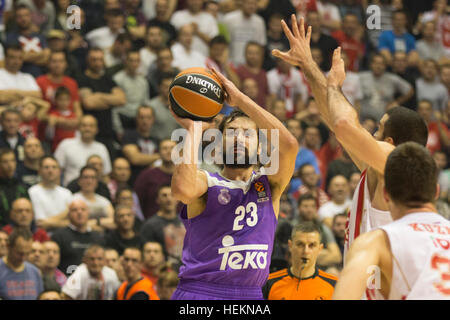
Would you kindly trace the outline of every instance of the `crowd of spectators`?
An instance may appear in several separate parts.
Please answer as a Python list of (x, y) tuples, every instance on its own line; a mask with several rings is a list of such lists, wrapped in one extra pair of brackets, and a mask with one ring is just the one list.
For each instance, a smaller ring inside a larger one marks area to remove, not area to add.
[[(214, 67), (222, 72), (247, 95), (278, 118), (298, 140), (300, 146), (291, 183), (282, 197), (270, 271), (283, 269), (292, 263), (288, 243), (293, 227), (303, 223), (313, 223), (319, 232), (323, 247), (317, 257), (317, 266), (336, 276), (341, 271), (346, 215), (361, 174), (333, 134), (321, 120), (315, 101), (302, 70), (272, 57), (271, 49), (289, 50), (289, 43), (282, 32), (281, 19), (288, 21), (293, 12), (312, 26), (311, 47), (314, 60), (325, 74), (329, 71), (331, 54), (336, 47), (341, 46), (347, 73), (343, 88), (346, 97), (359, 112), (362, 125), (373, 134), (387, 109), (402, 105), (417, 111), (428, 125), (429, 134), (427, 146), (439, 167), (440, 196), (437, 202), (440, 213), (450, 219), (450, 170), (447, 165), (450, 152), (450, 11), (446, 0), (423, 1), (416, 0), (142, 0), (4, 0), (0, 9), (0, 299), (169, 299), (177, 283), (185, 230), (177, 214), (180, 206), (171, 196), (170, 181), (175, 168), (170, 155), (176, 144), (170, 136), (179, 126), (169, 112), (169, 86), (179, 71), (191, 67)], [(141, 279), (151, 280), (141, 284), (146, 294), (126, 295), (129, 285)], [(232, 109), (226, 103), (215, 124)], [(376, 5), (375, 15), (367, 7)]]

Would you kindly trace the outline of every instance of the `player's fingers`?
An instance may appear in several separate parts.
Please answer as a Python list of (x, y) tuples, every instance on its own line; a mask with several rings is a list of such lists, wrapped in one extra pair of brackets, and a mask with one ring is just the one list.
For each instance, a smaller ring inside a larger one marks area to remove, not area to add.
[(310, 43), (312, 31), (312, 27), (310, 26), (308, 26), (306, 37), (306, 40), (309, 45)]
[(297, 38), (301, 38), (299, 37), (304, 36), (304, 29), (302, 34), (302, 24), (303, 18), (301, 18), (300, 23), (300, 32), (299, 30), (297, 20), (295, 14), (292, 14), (291, 16), (291, 20), (292, 28), (294, 35)]
[(284, 20), (285, 19), (281, 20), (281, 23), (284, 33), (288, 39), (289, 43), (292, 45), (293, 41), (294, 43), (295, 38), (289, 28)]
[(275, 50), (272, 50), (272, 55), (287, 62), (291, 64), (296, 64), (293, 62), (295, 62), (287, 52), (281, 52), (281, 51), (277, 49), (273, 49)]

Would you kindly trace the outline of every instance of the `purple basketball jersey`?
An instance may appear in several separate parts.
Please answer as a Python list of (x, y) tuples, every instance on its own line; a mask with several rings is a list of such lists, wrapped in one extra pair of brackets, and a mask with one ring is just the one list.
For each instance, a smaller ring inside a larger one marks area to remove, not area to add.
[(229, 180), (218, 174), (207, 173), (208, 185), (206, 208), (200, 215), (192, 219), (187, 219), (187, 207), (183, 206), (181, 213), (181, 218), (186, 228), (182, 259), (183, 264), (180, 269), (179, 276), (181, 280), (191, 280), (243, 287), (262, 287), (268, 278), (275, 231), (277, 222), (273, 208), (270, 188), (267, 176), (254, 173), (248, 182)]

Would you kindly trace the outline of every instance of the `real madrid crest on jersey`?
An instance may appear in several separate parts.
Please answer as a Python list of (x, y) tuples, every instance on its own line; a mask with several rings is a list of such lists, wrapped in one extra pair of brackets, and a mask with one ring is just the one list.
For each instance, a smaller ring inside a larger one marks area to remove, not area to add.
[(228, 189), (221, 189), (219, 194), (218, 197), (218, 202), (223, 205), (225, 205), (229, 203), (231, 199), (231, 196)]
[(264, 202), (269, 200), (269, 197), (267, 197), (267, 194), (263, 183), (259, 181), (257, 183), (256, 181), (254, 185), (256, 192), (257, 190), (257, 195), (258, 197), (257, 202)]

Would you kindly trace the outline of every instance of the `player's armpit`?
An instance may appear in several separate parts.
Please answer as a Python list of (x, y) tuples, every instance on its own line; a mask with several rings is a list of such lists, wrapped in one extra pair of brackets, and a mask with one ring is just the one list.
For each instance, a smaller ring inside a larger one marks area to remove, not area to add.
[(187, 205), (194, 202), (200, 198), (207, 192), (208, 188), (208, 184), (206, 174), (200, 170), (196, 170), (196, 175), (194, 179), (190, 179), (183, 171), (182, 165), (178, 165), (176, 169), (177, 172), (173, 174), (171, 183), (172, 195), (175, 199), (180, 201)]

